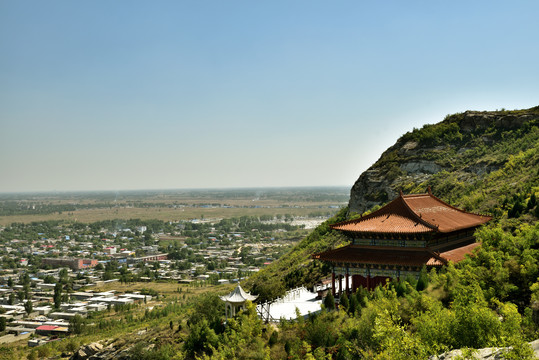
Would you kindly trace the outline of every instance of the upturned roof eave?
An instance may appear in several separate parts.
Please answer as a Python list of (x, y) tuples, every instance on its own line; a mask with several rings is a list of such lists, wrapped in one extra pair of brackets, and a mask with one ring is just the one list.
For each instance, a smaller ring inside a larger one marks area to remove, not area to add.
[[(428, 193), (404, 195), (402, 193), (396, 198), (381, 208), (374, 212), (363, 217), (329, 225), (331, 229), (336, 230), (354, 233), (379, 234), (416, 234), (439, 233), (448, 233), (465, 229), (479, 226), (486, 223), (492, 219), (490, 215), (485, 215), (468, 212), (453, 206), (433, 195), (429, 188)], [(452, 227), (442, 226), (429, 222), (411, 208), (406, 199), (412, 199), (427, 196), (435, 200), (441, 205), (460, 213), (478, 217), (477, 221), (470, 224)], [(366, 231), (364, 230), (360, 231), (340, 228), (352, 224), (360, 224), (368, 220), (385, 215), (389, 207), (396, 207), (401, 207), (406, 213), (407, 218), (432, 230), (430, 231)]]

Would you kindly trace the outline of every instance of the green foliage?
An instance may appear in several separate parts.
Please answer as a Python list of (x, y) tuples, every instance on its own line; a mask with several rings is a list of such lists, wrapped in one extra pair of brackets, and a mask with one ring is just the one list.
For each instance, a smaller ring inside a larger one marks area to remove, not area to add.
[(340, 299), (340, 306), (344, 309), (342, 310), (348, 311), (349, 307), (349, 303), (348, 296), (347, 297), (346, 293), (343, 293)]
[(457, 122), (453, 122), (443, 121), (443, 122), (431, 125), (429, 124), (425, 125), (420, 129), (414, 129), (413, 132), (405, 134), (402, 140), (409, 141), (414, 141), (419, 143), (422, 145), (430, 146), (447, 143), (458, 143), (462, 141), (464, 137)]
[(167, 345), (156, 347), (146, 343), (140, 342), (130, 349), (129, 354), (129, 358), (133, 360), (167, 360), (175, 358), (175, 352), (171, 346)]
[(349, 314), (353, 315), (357, 312), (360, 311), (360, 304), (357, 296), (355, 295), (357, 294), (352, 294), (350, 298), (348, 311), (349, 313)]
[(185, 341), (184, 348), (187, 354), (193, 356), (197, 354), (199, 355), (203, 353), (212, 353), (212, 349), (217, 347), (219, 343), (219, 339), (217, 335), (214, 330), (210, 327), (208, 321), (205, 319), (204, 319), (192, 324), (190, 327), (190, 331), (187, 340)]
[(424, 266), (421, 271), (417, 282), (416, 287), (417, 291), (421, 291), (427, 288), (428, 284), (428, 276), (427, 271), (425, 266)]
[(256, 283), (252, 287), (251, 292), (258, 295), (258, 301), (262, 303), (269, 301), (271, 301), (284, 294), (286, 291), (285, 287), (283, 283), (280, 279), (276, 279), (266, 272), (258, 278)]
[(331, 292), (328, 292), (328, 293), (324, 299), (324, 306), (326, 310), (331, 311), (335, 309), (335, 300)]
[(504, 358), (507, 360), (531, 360), (536, 359), (534, 352), (531, 346), (527, 343), (523, 341), (519, 341), (514, 343), (511, 348), (504, 353)]
[(82, 334), (85, 328), (85, 321), (82, 317), (81, 315), (77, 314), (72, 318), (70, 319), (69, 323), (69, 327), (70, 331), (74, 334)]
[(59, 309), (62, 301), (62, 284), (59, 282), (55, 284), (54, 291), (53, 299), (54, 303), (54, 307), (57, 309)]
[(375, 319), (373, 335), (374, 340), (378, 342), (379, 346), (378, 350), (377, 359), (393, 359), (400, 360), (417, 359), (417, 360), (427, 358), (429, 354), (427, 350), (423, 345), (422, 339), (414, 333), (408, 332), (397, 314), (393, 314), (386, 310), (380, 313)]
[(535, 226), (523, 225), (512, 234), (506, 232), (500, 227), (485, 227), (476, 232), (476, 237), (478, 241), (482, 242), (482, 246), (475, 256), (465, 261), (461, 265), (465, 271), (466, 282), (478, 282), (485, 291), (487, 298), (497, 298), (503, 301), (509, 301), (518, 305), (521, 311), (530, 304), (532, 286), (539, 276), (539, 222)]
[(334, 326), (334, 324), (323, 317), (315, 315), (311, 315), (306, 323), (304, 327), (305, 329), (305, 341), (313, 347), (330, 347), (335, 345), (339, 335), (337, 330)]
[(455, 321), (452, 327), (453, 335), (455, 342), (454, 347), (464, 347), (481, 348), (495, 345), (501, 339), (502, 331), (501, 324), (496, 313), (489, 309), (483, 295), (481, 289), (477, 286), (463, 288), (457, 292), (456, 298), (452, 308), (455, 315)]
[(24, 308), (26, 313), (29, 314), (33, 311), (33, 307), (32, 302), (31, 300), (27, 300), (24, 304)]
[(258, 359), (262, 360), (267, 358), (269, 349), (266, 345), (266, 339), (262, 337), (263, 333), (263, 326), (262, 322), (257, 315), (255, 307), (251, 302), (247, 302), (245, 311), (241, 312), (238, 316), (233, 319), (229, 319), (228, 324), (224, 332), (220, 337), (218, 347), (211, 344), (213, 352), (213, 358), (228, 359)]

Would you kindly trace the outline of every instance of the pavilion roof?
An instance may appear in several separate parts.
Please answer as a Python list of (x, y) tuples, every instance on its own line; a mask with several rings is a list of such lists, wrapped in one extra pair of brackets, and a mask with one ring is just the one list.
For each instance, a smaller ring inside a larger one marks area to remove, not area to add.
[(259, 296), (251, 295), (251, 294), (244, 291), (239, 284), (237, 286), (232, 292), (225, 296), (220, 296), (221, 300), (232, 303), (242, 303), (246, 301), (246, 300), (253, 301)]
[(404, 195), (402, 193), (395, 199), (380, 209), (364, 217), (331, 225), (333, 229), (344, 231), (367, 233), (406, 234), (429, 233), (446, 233), (468, 228), (472, 228), (490, 221), (491, 217), (467, 212), (452, 206), (434, 196), (429, 189), (429, 193)]

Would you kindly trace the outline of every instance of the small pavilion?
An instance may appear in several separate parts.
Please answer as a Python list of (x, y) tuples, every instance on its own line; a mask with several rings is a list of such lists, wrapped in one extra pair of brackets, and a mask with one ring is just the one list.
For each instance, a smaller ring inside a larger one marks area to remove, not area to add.
[[(418, 277), (422, 268), (436, 268), (447, 265), (449, 261), (456, 262), (463, 260), (466, 254), (470, 254), (480, 244), (475, 242), (473, 235), (476, 228), (489, 221), (492, 217), (467, 212), (449, 205), (432, 194), (429, 186), (427, 193), (421, 194), (400, 195), (395, 199), (375, 212), (357, 219), (333, 224), (330, 228), (343, 232), (350, 240), (350, 245), (315, 254), (311, 257), (329, 264), (332, 268), (332, 291), (334, 296), (340, 296), (341, 291), (354, 291), (360, 286), (370, 290), (390, 279), (397, 279), (409, 276)], [(340, 290), (336, 295), (336, 288)]]
[(245, 310), (245, 304), (247, 300), (254, 301), (258, 296), (252, 295), (244, 291), (239, 283), (236, 288), (232, 292), (225, 296), (220, 296), (220, 299), (225, 302), (225, 316), (228, 320), (228, 317), (234, 317), (240, 309)]

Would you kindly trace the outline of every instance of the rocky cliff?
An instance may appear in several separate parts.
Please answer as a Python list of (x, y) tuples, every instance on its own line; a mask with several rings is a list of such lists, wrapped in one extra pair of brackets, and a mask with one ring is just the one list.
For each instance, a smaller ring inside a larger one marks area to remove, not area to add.
[[(485, 112), (469, 111), (449, 116), (439, 123), (414, 130), (404, 135), (392, 146), (383, 153), (379, 160), (360, 176), (351, 190), (349, 209), (351, 213), (362, 213), (377, 205), (381, 205), (398, 195), (401, 189), (404, 193), (425, 192), (428, 185), (433, 188), (433, 192), (448, 200), (457, 199), (461, 202), (464, 194), (472, 189), (477, 189), (498, 171), (502, 171), (512, 158), (537, 147), (538, 142), (539, 106), (526, 110)], [(527, 162), (525, 170), (537, 163), (537, 150)], [(486, 201), (486, 208), (474, 210), (491, 210), (495, 203)], [(470, 209), (475, 208), (473, 203), (458, 204)], [(518, 183), (519, 178), (527, 174), (517, 174), (514, 180)]]

